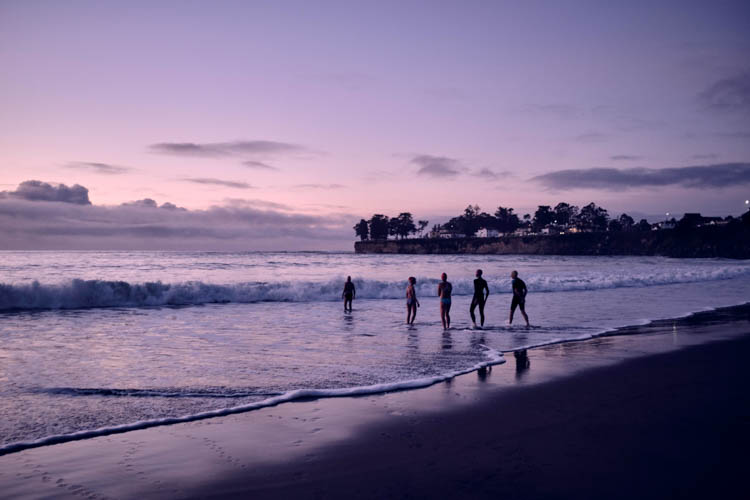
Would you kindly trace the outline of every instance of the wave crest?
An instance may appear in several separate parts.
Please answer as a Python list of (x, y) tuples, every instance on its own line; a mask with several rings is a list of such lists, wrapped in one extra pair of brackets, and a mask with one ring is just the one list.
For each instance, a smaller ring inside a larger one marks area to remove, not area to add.
[[(0, 284), (0, 311), (11, 311), (57, 309), (79, 309), (113, 307), (179, 306), (220, 303), (336, 301), (340, 299), (344, 280), (338, 278), (324, 282), (251, 282), (231, 284), (214, 284), (197, 281), (174, 283), (151, 282), (133, 283), (121, 281), (73, 279), (59, 284), (42, 284), (37, 281), (27, 284)], [(654, 273), (596, 272), (585, 272), (570, 274), (525, 276), (530, 292), (556, 292), (628, 287), (639, 287), (729, 279), (750, 275), (750, 266), (723, 266), (712, 268), (665, 269)], [(399, 299), (404, 297), (406, 281), (354, 280), (358, 299)], [(418, 278), (417, 291), (423, 297), (435, 296), (437, 280)], [(469, 295), (473, 293), (473, 279), (452, 280), (455, 295)], [(510, 292), (510, 279), (489, 280), (492, 293)]]

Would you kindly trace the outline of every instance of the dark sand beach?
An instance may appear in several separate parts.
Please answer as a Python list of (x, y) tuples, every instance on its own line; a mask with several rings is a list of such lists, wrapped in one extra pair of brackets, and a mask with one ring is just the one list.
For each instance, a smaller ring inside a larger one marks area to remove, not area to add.
[(489, 370), (462, 376), (426, 389), (355, 398), (324, 399), (287, 404), (243, 414), (155, 428), (34, 449), (0, 457), (0, 489), (7, 498), (134, 498), (743, 498), (750, 445), (750, 367), (750, 307), (742, 306), (621, 330), (619, 335), (528, 350), (527, 358), (506, 355), (507, 363)]

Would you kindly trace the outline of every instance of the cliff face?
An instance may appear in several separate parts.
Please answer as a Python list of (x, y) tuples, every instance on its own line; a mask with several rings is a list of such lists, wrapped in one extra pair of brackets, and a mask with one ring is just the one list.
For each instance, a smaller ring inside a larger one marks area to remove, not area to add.
[(432, 254), (525, 254), (548, 255), (658, 255), (683, 258), (716, 257), (750, 259), (750, 226), (739, 224), (731, 225), (641, 232), (587, 233), (556, 235), (540, 235), (521, 237), (481, 238), (383, 240), (355, 242), (355, 253)]

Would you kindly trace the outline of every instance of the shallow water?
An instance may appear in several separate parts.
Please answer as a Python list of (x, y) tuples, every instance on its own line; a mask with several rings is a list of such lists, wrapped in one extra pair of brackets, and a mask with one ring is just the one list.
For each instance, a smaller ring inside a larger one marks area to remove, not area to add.
[[(463, 256), (393, 256), (311, 253), (45, 252), (0, 252), (0, 355), (0, 445), (85, 430), (241, 406), (302, 389), (333, 390), (447, 376), (492, 359), (492, 352), (594, 336), (614, 328), (744, 302), (750, 297), (750, 262), (713, 259), (683, 260), (649, 257)], [(482, 267), (491, 289), (485, 330), (471, 330), (468, 309), (475, 268)], [(527, 308), (533, 327), (506, 324), (510, 299), (508, 274), (516, 268), (529, 287)], [(439, 273), (445, 271), (454, 285), (453, 328), (446, 332), (441, 329), (435, 290)], [(421, 306), (414, 328), (405, 326), (404, 279), (416, 275)], [(353, 276), (359, 294), (352, 313), (344, 314), (339, 300), (345, 275)]]

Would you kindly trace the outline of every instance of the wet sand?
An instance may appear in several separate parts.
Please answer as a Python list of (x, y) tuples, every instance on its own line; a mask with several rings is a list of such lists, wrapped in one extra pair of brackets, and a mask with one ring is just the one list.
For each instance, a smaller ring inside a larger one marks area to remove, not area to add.
[(489, 371), (465, 375), (426, 389), (355, 398), (325, 399), (287, 404), (243, 414), (138, 431), (29, 450), (0, 457), (0, 491), (8, 498), (68, 497), (153, 498), (244, 497), (259, 498), (620, 498), (737, 498), (742, 496), (750, 446), (750, 367), (750, 308), (746, 306), (623, 330), (620, 335), (529, 350), (526, 357), (506, 356), (508, 362)]

